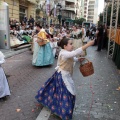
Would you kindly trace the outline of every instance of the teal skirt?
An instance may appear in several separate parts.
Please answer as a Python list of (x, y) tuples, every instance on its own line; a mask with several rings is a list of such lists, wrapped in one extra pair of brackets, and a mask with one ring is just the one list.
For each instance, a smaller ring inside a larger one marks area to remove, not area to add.
[(34, 59), (32, 63), (34, 66), (45, 66), (50, 65), (54, 63), (54, 59), (52, 49), (50, 45), (50, 43), (45, 44), (47, 45), (41, 46), (34, 46), (38, 48), (34, 51), (35, 56), (34, 54), (33, 56), (33, 60), (34, 58), (35, 60)]

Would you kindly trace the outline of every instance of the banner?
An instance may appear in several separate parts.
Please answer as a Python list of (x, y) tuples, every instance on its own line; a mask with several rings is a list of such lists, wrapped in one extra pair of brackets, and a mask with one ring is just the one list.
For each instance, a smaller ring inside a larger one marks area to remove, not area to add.
[(56, 17), (56, 5), (55, 3), (54, 10), (54, 17)]
[(47, 0), (46, 3), (46, 13), (49, 17), (50, 13), (50, 0)]

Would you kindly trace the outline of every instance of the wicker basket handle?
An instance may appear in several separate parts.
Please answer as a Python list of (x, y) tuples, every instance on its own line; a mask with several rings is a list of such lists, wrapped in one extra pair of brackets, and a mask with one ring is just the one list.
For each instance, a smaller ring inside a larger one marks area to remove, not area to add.
[[(83, 58), (89, 63), (90, 62), (87, 58)], [(80, 65), (84, 65), (81, 63), (84, 61), (80, 61)]]

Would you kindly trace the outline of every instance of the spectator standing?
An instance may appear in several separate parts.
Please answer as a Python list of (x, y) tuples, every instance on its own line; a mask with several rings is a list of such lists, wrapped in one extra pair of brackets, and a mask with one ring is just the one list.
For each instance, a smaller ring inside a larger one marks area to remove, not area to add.
[(101, 51), (103, 38), (103, 27), (104, 26), (100, 25), (97, 30), (96, 35), (97, 33), (97, 44), (98, 46), (97, 51)]
[(107, 35), (107, 27), (108, 26), (104, 25), (103, 32), (103, 38), (102, 45), (102, 49), (108, 48), (107, 47), (107, 38), (108, 40)]
[(29, 20), (29, 26), (32, 22), (32, 25), (34, 25), (34, 19), (31, 14)]
[(26, 24), (28, 20), (28, 19), (25, 15), (23, 21), (25, 24)]

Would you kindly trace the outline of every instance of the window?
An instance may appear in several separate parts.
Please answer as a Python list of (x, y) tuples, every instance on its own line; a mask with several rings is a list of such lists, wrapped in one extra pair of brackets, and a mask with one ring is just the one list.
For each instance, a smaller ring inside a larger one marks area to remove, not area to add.
[(95, 1), (90, 1), (89, 4), (95, 4)]
[(20, 22), (22, 22), (24, 18), (24, 16), (27, 16), (27, 11), (25, 7), (21, 6), (19, 8), (19, 14)]
[(94, 9), (88, 9), (88, 11), (93, 11), (94, 13)]
[(88, 16), (89, 19), (93, 19), (93, 16)]

